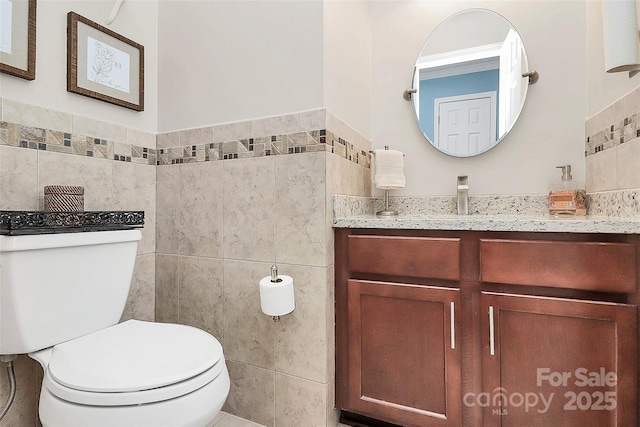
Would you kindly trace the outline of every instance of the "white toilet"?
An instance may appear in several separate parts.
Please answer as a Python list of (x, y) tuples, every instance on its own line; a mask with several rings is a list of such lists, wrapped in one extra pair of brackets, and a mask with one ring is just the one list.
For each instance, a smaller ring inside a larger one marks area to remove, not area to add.
[(44, 375), (39, 408), (40, 418), (44, 427), (119, 427), (206, 426), (221, 409), (228, 395), (230, 382), (221, 344), (207, 332), (189, 326), (131, 320), (118, 324), (126, 302), (141, 234), (139, 230), (108, 231), (14, 236), (0, 236), (0, 355), (28, 353), (44, 367)]

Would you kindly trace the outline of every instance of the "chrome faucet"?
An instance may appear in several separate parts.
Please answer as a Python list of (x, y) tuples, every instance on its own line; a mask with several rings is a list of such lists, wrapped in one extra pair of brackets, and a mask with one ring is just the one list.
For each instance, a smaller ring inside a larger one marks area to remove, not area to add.
[(468, 215), (468, 188), (469, 190), (468, 181), (468, 176), (457, 176), (457, 211), (458, 215)]

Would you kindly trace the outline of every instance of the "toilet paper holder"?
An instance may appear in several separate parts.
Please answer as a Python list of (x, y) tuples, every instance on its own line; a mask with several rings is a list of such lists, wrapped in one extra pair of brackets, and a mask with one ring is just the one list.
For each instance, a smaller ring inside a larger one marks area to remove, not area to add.
[(278, 270), (276, 264), (272, 265), (270, 269), (271, 275), (271, 282), (275, 283), (280, 282), (283, 280), (278, 277)]
[[(278, 277), (278, 272), (276, 264), (272, 265), (270, 269), (271, 275), (271, 282), (273, 283), (277, 283), (282, 281), (283, 280)], [(276, 323), (280, 321), (280, 315), (275, 315), (277, 316), (272, 316), (273, 321), (276, 322)]]
[(279, 322), (281, 315), (285, 315), (291, 313), (295, 308), (295, 304), (293, 282), (293, 278), (289, 276), (279, 276), (277, 267), (275, 264), (270, 267), (270, 275), (260, 280), (260, 298), (261, 308), (264, 313), (271, 316), (274, 322)]

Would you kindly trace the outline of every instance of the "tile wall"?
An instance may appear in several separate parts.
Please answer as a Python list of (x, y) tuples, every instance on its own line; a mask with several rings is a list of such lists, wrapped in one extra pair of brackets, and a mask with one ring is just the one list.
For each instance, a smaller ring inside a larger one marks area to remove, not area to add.
[[(0, 105), (0, 209), (40, 210), (44, 185), (56, 184), (85, 186), (85, 210), (121, 209), (146, 211), (146, 220), (131, 291), (123, 317), (184, 323), (208, 330), (223, 342), (233, 385), (224, 410), (267, 426), (328, 426), (337, 423), (333, 407), (333, 269), (332, 194), (370, 196), (369, 164), (370, 142), (325, 109), (162, 134), (151, 133), (2, 99)], [(640, 199), (640, 89), (636, 89), (585, 122), (586, 184), (593, 214), (638, 216)], [(297, 310), (275, 323), (260, 311), (257, 283), (276, 262), (281, 273), (294, 276)], [(29, 426), (37, 424), (37, 402), (42, 372), (35, 362), (23, 356), (17, 360), (18, 394), (11, 410), (0, 426)], [(5, 376), (0, 374), (0, 402), (4, 401), (9, 389)]]
[[(145, 210), (145, 225), (138, 251), (133, 283), (122, 319), (154, 320), (156, 172), (155, 135), (82, 117), (0, 99), (0, 210), (40, 210), (43, 203), (43, 189), (45, 185), (79, 185), (85, 187), (85, 210)], [(0, 426), (20, 427), (37, 425), (37, 404), (41, 382), (42, 370), (37, 363), (25, 356), (20, 356), (16, 361), (17, 379), (17, 397), (8, 414), (0, 422)], [(0, 372), (0, 402), (5, 403), (9, 388), (5, 372)]]
[[(333, 407), (334, 355), (332, 194), (370, 195), (369, 155), (370, 142), (324, 109), (269, 118), (155, 135), (120, 126), (5, 100), (0, 103), (0, 209), (35, 210), (42, 208), (43, 186), (53, 184), (85, 186), (85, 210), (121, 209), (145, 211), (146, 223), (134, 273), (134, 280), (123, 318), (179, 322), (208, 330), (223, 343), (233, 387), (224, 410), (267, 426), (336, 426), (337, 420)], [(19, 383), (18, 397), (0, 426), (19, 427), (37, 425), (37, 402), (43, 370), (27, 357), (21, 355), (16, 364)], [(267, 275), (272, 264), (277, 263), (280, 272), (295, 277), (296, 310), (276, 324), (260, 311), (258, 280)], [(9, 389), (5, 376), (0, 375), (0, 401), (4, 401)]]
[[(158, 135), (159, 165), (157, 169), (158, 211), (156, 277), (156, 318), (160, 321), (175, 321), (206, 329), (222, 342), (232, 382), (231, 391), (223, 410), (267, 426), (336, 426), (338, 417), (334, 411), (333, 242), (331, 194), (370, 195), (368, 153), (370, 143), (324, 109), (302, 113)], [(275, 262), (280, 273), (294, 276), (296, 309), (277, 323), (260, 311), (258, 281), (267, 275)]]
[(602, 215), (638, 217), (640, 213), (640, 86), (619, 99), (598, 113), (587, 119), (585, 123), (586, 189), (589, 194), (589, 214)]
[[(225, 407), (227, 411), (267, 426), (336, 425), (333, 403), (333, 246), (331, 194), (370, 196), (368, 141), (325, 109), (155, 135), (130, 128), (6, 100), (0, 99), (0, 209), (40, 210), (44, 185), (56, 184), (85, 186), (85, 210), (120, 209), (145, 210), (147, 220), (139, 250), (133, 284), (123, 318), (179, 322), (207, 329), (223, 342), (233, 387)], [(586, 184), (593, 214), (636, 216), (640, 215), (640, 89), (636, 89), (585, 122)], [(257, 284), (275, 262), (282, 274), (293, 275), (296, 285), (296, 310), (276, 324), (260, 311)], [(37, 402), (42, 372), (35, 362), (23, 356), (17, 360), (18, 394), (11, 410), (0, 426), (29, 426), (37, 424)], [(0, 402), (5, 400), (9, 388), (5, 376), (0, 374)]]

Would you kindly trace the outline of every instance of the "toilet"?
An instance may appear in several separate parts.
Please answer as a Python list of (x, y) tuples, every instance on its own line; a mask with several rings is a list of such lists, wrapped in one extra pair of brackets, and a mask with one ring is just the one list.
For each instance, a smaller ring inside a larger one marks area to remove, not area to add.
[(109, 231), (9, 236), (0, 235), (0, 355), (27, 354), (42, 365), (44, 372), (39, 408), (40, 419), (44, 427), (149, 427), (206, 426), (221, 409), (229, 393), (230, 382), (222, 347), (212, 335), (199, 329), (184, 325), (131, 320), (119, 323), (128, 295), (140, 236), (140, 230), (113, 230)]

